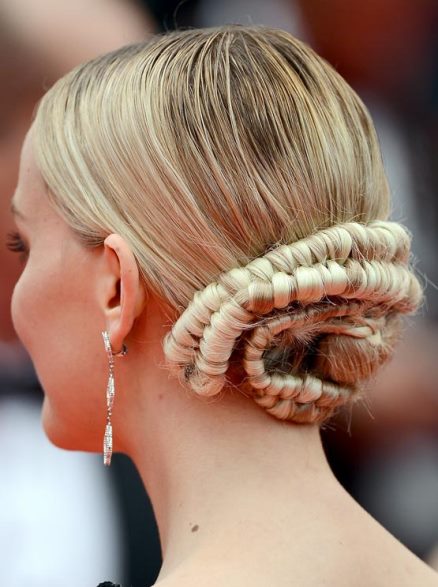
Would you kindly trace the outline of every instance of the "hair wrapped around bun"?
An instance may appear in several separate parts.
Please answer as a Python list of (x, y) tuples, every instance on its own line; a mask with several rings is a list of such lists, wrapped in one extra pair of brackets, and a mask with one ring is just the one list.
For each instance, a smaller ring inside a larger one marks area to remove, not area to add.
[(234, 362), (241, 362), (247, 377), (240, 383), (266, 411), (279, 419), (305, 423), (322, 422), (333, 414), (336, 407), (356, 400), (360, 395), (360, 382), (368, 378), (392, 353), (400, 331), (400, 315), (417, 311), (422, 299), (422, 288), (408, 265), (410, 246), (410, 235), (400, 223), (386, 221), (377, 221), (364, 225), (353, 222), (341, 224), (325, 229), (289, 245), (281, 245), (243, 267), (230, 270), (197, 294), (164, 339), (164, 350), (171, 372), (187, 382), (194, 392), (202, 396), (217, 395), (226, 384), (231, 355)]
[(145, 285), (169, 310), (171, 330), (162, 343), (168, 367), (199, 396), (216, 396), (229, 384), (239, 388), (275, 417), (298, 422), (323, 422), (339, 406), (358, 398), (361, 385), (392, 352), (400, 329), (400, 315), (416, 311), (423, 292), (408, 264), (411, 237), (401, 224), (390, 222), (391, 199), (377, 135), (366, 105), (334, 68), (305, 43), (283, 30), (257, 26), (225, 25), (219, 27), (170, 32), (120, 49), (79, 66), (56, 83), (39, 103), (34, 126), (34, 144), (37, 163), (47, 184), (49, 199), (86, 247), (101, 246), (109, 232), (120, 233), (133, 250)]

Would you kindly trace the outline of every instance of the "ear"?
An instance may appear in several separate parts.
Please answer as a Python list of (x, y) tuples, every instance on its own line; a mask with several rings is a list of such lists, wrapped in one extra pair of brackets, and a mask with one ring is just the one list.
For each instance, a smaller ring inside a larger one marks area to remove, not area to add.
[(104, 242), (103, 262), (104, 266), (104, 277), (100, 291), (100, 300), (104, 311), (106, 326), (113, 351), (118, 353), (122, 348), (123, 342), (131, 330), (135, 320), (141, 313), (144, 307), (145, 299), (145, 291), (140, 281), (138, 267), (134, 256), (128, 244), (120, 235), (113, 233), (108, 236)]

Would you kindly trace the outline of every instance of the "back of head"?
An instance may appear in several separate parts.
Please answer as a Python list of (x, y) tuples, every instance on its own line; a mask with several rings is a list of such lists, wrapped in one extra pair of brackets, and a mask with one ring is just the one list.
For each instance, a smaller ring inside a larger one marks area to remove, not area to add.
[(255, 26), (230, 25), (216, 28), (179, 31), (153, 37), (148, 42), (128, 46), (79, 66), (55, 84), (40, 102), (35, 122), (34, 142), (38, 164), (49, 189), (50, 199), (86, 246), (99, 246), (110, 232), (119, 232), (131, 246), (147, 288), (159, 297), (177, 319), (163, 341), (167, 367), (199, 396), (212, 396), (233, 383), (277, 418), (303, 423), (324, 422), (339, 406), (359, 399), (363, 383), (391, 354), (401, 331), (401, 314), (415, 312), (422, 301), (422, 288), (409, 265), (410, 235), (402, 225), (389, 221), (390, 196), (375, 130), (365, 105), (336, 71), (305, 44), (284, 31)]

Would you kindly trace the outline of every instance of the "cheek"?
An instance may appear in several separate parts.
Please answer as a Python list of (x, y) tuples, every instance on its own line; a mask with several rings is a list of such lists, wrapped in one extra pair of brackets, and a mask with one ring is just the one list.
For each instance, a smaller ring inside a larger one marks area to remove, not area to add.
[(38, 319), (38, 315), (35, 311), (36, 307), (35, 303), (32, 304), (32, 297), (35, 301), (32, 290), (32, 272), (28, 270), (28, 265), (19, 278), (13, 290), (11, 301), (11, 318), (17, 335), (27, 350), (30, 352), (31, 334), (35, 329), (35, 323)]
[[(87, 340), (87, 336), (96, 318), (96, 309), (92, 307), (86, 286), (87, 282), (86, 276), (66, 271), (62, 264), (57, 262), (49, 264), (33, 263), (30, 258), (14, 289), (11, 302), (11, 315), (17, 334), (36, 365), (47, 361), (51, 362), (65, 355), (75, 354), (75, 346), (79, 347)], [(54, 370), (57, 365), (52, 363)]]
[(62, 307), (62, 303), (57, 302), (56, 285), (48, 272), (41, 267), (35, 267), (29, 260), (14, 289), (11, 302), (11, 315), (14, 327), (18, 336), (33, 362), (39, 380), (46, 394), (52, 395), (55, 387), (62, 385), (62, 376), (68, 368), (67, 363), (69, 338), (66, 333), (63, 324), (63, 316), (66, 312)]
[(83, 450), (94, 448), (96, 430), (100, 431), (104, 423), (106, 402), (105, 391), (106, 356), (100, 331), (103, 327), (98, 309), (83, 284), (87, 283), (86, 276), (76, 275), (72, 278), (60, 271), (37, 269), (28, 263), (14, 289), (11, 304), (11, 315), (16, 332), (30, 356), (45, 394), (43, 417), (44, 429), (53, 443), (66, 448), (77, 448), (80, 443)]
[(61, 308), (59, 290), (50, 267), (36, 266), (30, 258), (14, 288), (11, 301), (11, 315), (14, 327), (18, 336), (33, 360), (40, 356), (40, 351), (43, 346), (52, 346), (54, 333), (60, 329)]

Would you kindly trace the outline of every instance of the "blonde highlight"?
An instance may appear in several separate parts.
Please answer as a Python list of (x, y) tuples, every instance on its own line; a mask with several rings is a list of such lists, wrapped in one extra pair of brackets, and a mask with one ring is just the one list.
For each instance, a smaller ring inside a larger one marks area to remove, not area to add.
[[(230, 361), (240, 364), (239, 386), (275, 417), (296, 422), (322, 422), (333, 414), (335, 408), (359, 396), (359, 383), (390, 356), (400, 331), (399, 314), (416, 312), (422, 301), (422, 289), (409, 264), (410, 236), (402, 225), (388, 221), (391, 201), (376, 132), (365, 105), (337, 72), (304, 43), (284, 31), (264, 27), (231, 25), (221, 27), (172, 32), (153, 37), (147, 42), (128, 46), (79, 66), (55, 84), (41, 100), (34, 124), (36, 157), (53, 203), (86, 246), (99, 246), (109, 232), (119, 232), (133, 248), (145, 284), (179, 316), (162, 342), (168, 368), (201, 397), (217, 395), (230, 381)], [(261, 340), (276, 346), (264, 361)], [(316, 359), (305, 359), (311, 347)]]

